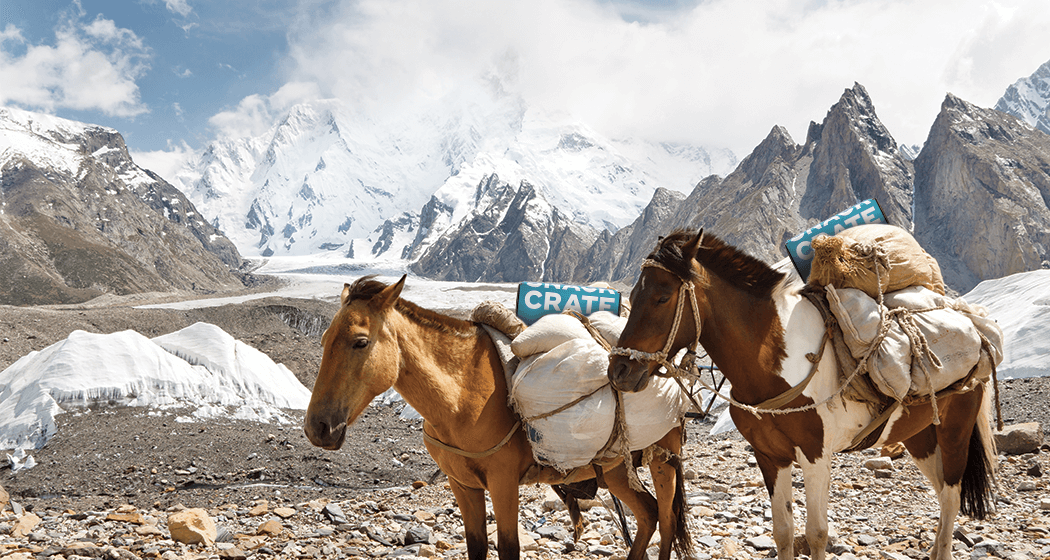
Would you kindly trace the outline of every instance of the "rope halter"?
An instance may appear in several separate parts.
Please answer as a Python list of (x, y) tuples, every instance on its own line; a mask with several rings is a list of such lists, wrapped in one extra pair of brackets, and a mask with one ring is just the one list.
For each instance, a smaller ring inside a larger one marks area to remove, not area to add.
[[(678, 300), (672, 325), (662, 350), (655, 353), (645, 352), (635, 349), (616, 346), (610, 349), (610, 355), (624, 356), (630, 359), (642, 362), (655, 362), (665, 367), (667, 371), (666, 375), (673, 376), (689, 372), (692, 368), (692, 361), (695, 357), (695, 351), (698, 344), (701, 330), (699, 309), (692, 279), (683, 279), (663, 265), (651, 259), (647, 259), (641, 264), (642, 269), (649, 268), (657, 268), (672, 274), (682, 282), (679, 289)], [(669, 361), (670, 353), (684, 314), (687, 293), (692, 309), (694, 322), (696, 329), (696, 338), (688, 347), (687, 357), (684, 359), (681, 367), (675, 365)]]

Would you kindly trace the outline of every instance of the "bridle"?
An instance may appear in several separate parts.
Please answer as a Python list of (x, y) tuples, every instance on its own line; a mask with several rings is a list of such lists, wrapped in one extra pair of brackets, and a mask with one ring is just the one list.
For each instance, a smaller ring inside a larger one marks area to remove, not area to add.
[[(654, 353), (648, 353), (635, 349), (616, 346), (610, 349), (610, 355), (622, 356), (641, 362), (655, 362), (666, 368), (666, 374), (655, 373), (657, 375), (677, 377), (682, 374), (692, 373), (701, 331), (699, 308), (692, 279), (685, 279), (661, 264), (651, 259), (647, 259), (641, 265), (642, 269), (649, 268), (658, 268), (671, 274), (681, 281), (676, 309), (673, 322), (662, 350)], [(684, 314), (687, 293), (691, 304), (696, 332), (695, 340), (690, 344), (680, 366), (676, 366), (669, 361), (670, 353)]]

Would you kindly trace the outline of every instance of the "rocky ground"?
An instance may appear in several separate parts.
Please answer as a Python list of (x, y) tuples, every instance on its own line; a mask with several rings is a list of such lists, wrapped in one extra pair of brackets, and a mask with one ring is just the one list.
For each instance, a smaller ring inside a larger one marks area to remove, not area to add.
[[(462, 527), (451, 492), (423, 446), (417, 421), (399, 419), (399, 406), (373, 407), (351, 430), (342, 451), (312, 448), (300, 429), (301, 412), (293, 412), (294, 424), (272, 425), (235, 421), (180, 422), (178, 410), (159, 413), (100, 404), (60, 416), (59, 434), (46, 447), (33, 453), (37, 467), (16, 472), (0, 466), (0, 483), (12, 500), (0, 513), (0, 558), (268, 558), (465, 557)], [(334, 302), (270, 298), (244, 304), (187, 311), (133, 309), (120, 300), (70, 308), (0, 308), (0, 370), (31, 350), (38, 350), (79, 329), (106, 333), (131, 327), (152, 337), (201, 321), (212, 322), (288, 366), (309, 387), (320, 360), (319, 337), (334, 310)], [(863, 465), (878, 452), (868, 451), (835, 457), (830, 514), (835, 534), (831, 553), (836, 558), (923, 558), (936, 527), (937, 503), (928, 484), (907, 456), (892, 461), (892, 469), (871, 470)], [(711, 421), (692, 420), (685, 452), (690, 513), (697, 558), (751, 558), (773, 556), (768, 498), (746, 443), (736, 434), (708, 436)], [(989, 556), (1021, 560), (1050, 557), (1050, 455), (1045, 445), (1039, 452), (1000, 457), (998, 514), (984, 521), (958, 518), (955, 558)], [(566, 514), (543, 486), (522, 487), (521, 538), (526, 557), (621, 557), (626, 549), (606, 492), (585, 512), (589, 528), (582, 541), (572, 544)], [(1050, 377), (1001, 383), (1003, 412), (1006, 423), (1037, 422), (1050, 426)], [(167, 522), (169, 514), (199, 508), (216, 528), (217, 543), (187, 544), (176, 539)], [(804, 527), (804, 507), (795, 507), (797, 533)], [(796, 502), (803, 503), (800, 476), (796, 475)]]

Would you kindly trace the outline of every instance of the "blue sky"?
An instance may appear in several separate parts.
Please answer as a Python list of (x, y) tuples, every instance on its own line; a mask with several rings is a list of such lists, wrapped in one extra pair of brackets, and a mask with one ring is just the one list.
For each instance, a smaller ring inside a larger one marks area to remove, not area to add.
[[(140, 150), (158, 150), (183, 140), (195, 146), (211, 137), (208, 117), (254, 93), (274, 91), (282, 85), (281, 65), (287, 53), (288, 20), (294, 19), (298, 7), (278, 6), (273, 2), (229, 0), (205, 3), (86, 0), (74, 4), (68, 0), (4, 0), (0, 9), (0, 33), (6, 30), (3, 48), (8, 63), (21, 60), (23, 73), (32, 61), (39, 67), (50, 67), (54, 78), (38, 77), (35, 90), (17, 98), (14, 105), (110, 126), (122, 131), (129, 145)], [(84, 78), (61, 66), (79, 64), (109, 72), (108, 89), (98, 92), (106, 99), (80, 99), (79, 91), (90, 88)], [(4, 92), (5, 103), (17, 92)], [(19, 32), (22, 40), (10, 36)]]
[(261, 133), (293, 103), (336, 96), (365, 113), (392, 114), (425, 100), (444, 99), (494, 73), (532, 106), (572, 114), (601, 133), (729, 147), (742, 158), (778, 123), (802, 143), (810, 120), (820, 120), (845, 89), (858, 82), (869, 90), (881, 118), (900, 143), (922, 144), (947, 91), (982, 106), (991, 107), (1008, 85), (1050, 60), (1050, 5), (1044, 0), (838, 0), (664, 0), (304, 0), (300, 1), (96, 0), (2, 0), (0, 6), (0, 103), (109, 126), (121, 131), (134, 154), (162, 172), (213, 138)]

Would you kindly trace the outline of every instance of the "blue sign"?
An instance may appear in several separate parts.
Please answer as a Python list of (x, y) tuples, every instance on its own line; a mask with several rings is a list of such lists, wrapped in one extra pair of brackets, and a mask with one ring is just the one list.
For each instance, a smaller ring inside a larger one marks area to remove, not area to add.
[(888, 223), (876, 199), (869, 199), (855, 205), (790, 239), (786, 243), (788, 254), (802, 279), (807, 280), (810, 272), (813, 250), (811, 246), (811, 240), (816, 236), (823, 233), (832, 236), (848, 228), (860, 225), (876, 223), (886, 224)]
[(571, 309), (585, 315), (600, 311), (607, 311), (618, 315), (620, 311), (621, 294), (615, 290), (603, 288), (536, 282), (524, 282), (519, 284), (516, 305), (516, 315), (529, 326), (544, 315), (562, 312)]

